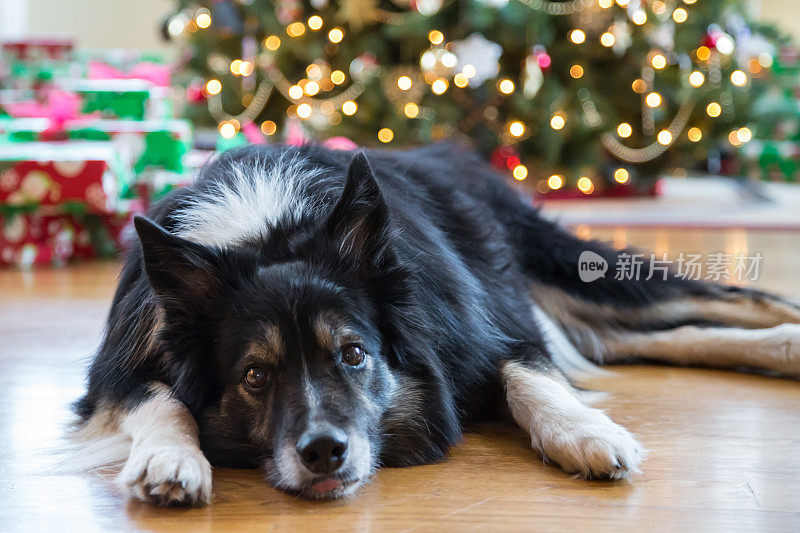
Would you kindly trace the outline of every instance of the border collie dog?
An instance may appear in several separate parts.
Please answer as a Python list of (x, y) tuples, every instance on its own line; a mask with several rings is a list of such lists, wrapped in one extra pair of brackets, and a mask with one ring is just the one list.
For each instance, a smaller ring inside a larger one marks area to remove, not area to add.
[(335, 498), (353, 494), (381, 466), (409, 466), (441, 461), (469, 422), (509, 418), (528, 432), (537, 454), (584, 478), (622, 478), (638, 470), (644, 452), (632, 434), (587, 403), (587, 393), (571, 385), (570, 375), (600, 363), (645, 359), (680, 364), (754, 368), (790, 376), (800, 375), (800, 307), (765, 293), (682, 279), (676, 273), (637, 280), (602, 277), (589, 283), (579, 280), (579, 255), (589, 250), (613, 266), (622, 253), (597, 242), (584, 242), (542, 216), (512, 191), (494, 171), (464, 147), (440, 145), (409, 151), (366, 150), (356, 153), (277, 145), (245, 147), (224, 153), (206, 167), (193, 185), (174, 192), (134, 223), (139, 239), (130, 249), (110, 311), (105, 336), (89, 370), (87, 394), (75, 404), (80, 420), (74, 435), (89, 467), (116, 462), (123, 466), (117, 481), (131, 497), (163, 505), (208, 503), (212, 495), (212, 465), (263, 468), (272, 486), (310, 498)]

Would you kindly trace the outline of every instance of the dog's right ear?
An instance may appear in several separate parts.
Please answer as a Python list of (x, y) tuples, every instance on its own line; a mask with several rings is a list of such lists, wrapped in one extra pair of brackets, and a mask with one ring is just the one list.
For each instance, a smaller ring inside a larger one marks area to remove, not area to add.
[(141, 244), (145, 270), (151, 285), (158, 294), (168, 302), (174, 302), (182, 306), (201, 307), (207, 304), (212, 296), (220, 291), (225, 274), (225, 255), (223, 251), (192, 242), (173, 235), (157, 224), (141, 216), (135, 216), (134, 225)]
[(326, 224), (327, 233), (344, 259), (363, 268), (368, 268), (377, 261), (378, 257), (387, 244), (385, 236), (388, 219), (388, 211), (370, 163), (363, 152), (358, 152), (352, 159), (348, 168), (348, 173), (342, 194), (329, 217)]

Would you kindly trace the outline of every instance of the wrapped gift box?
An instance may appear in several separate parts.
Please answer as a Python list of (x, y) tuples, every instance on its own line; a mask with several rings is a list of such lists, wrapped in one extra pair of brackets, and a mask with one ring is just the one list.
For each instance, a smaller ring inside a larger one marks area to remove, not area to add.
[(62, 122), (56, 131), (53, 127), (52, 120), (45, 118), (0, 118), (0, 141), (16, 142), (33, 141), (66, 140), (115, 141), (120, 150), (132, 158), (137, 174), (149, 167), (154, 167), (181, 174), (184, 170), (183, 157), (192, 147), (192, 127), (189, 121), (181, 119), (155, 120), (114, 120), (90, 118), (73, 119)]
[(0, 206), (13, 210), (54, 207), (67, 205), (80, 207), (89, 213), (110, 214), (129, 211), (120, 192), (132, 187), (132, 177), (129, 171), (130, 165), (123, 161), (117, 147), (111, 142), (86, 142), (58, 143), (26, 142), (0, 144)]
[(740, 154), (745, 172), (750, 178), (770, 181), (777, 181), (796, 182), (800, 181), (800, 142), (793, 140), (755, 139), (741, 148)]
[(32, 213), (20, 213), (1, 217), (2, 225), (0, 232), (0, 264), (28, 268), (35, 265), (44, 265), (49, 264), (60, 265), (75, 257), (93, 257), (94, 253), (89, 231), (72, 216), (68, 215), (45, 216)]
[(31, 89), (39, 84), (56, 78), (76, 75), (80, 76), (81, 69), (71, 61), (73, 49), (73, 41), (66, 39), (41, 39), (30, 38), (18, 40), (11, 40), (0, 43), (0, 80), (4, 89)]
[(157, 168), (151, 168), (138, 176), (137, 183), (140, 187), (145, 189), (149, 202), (154, 202), (159, 200), (174, 189), (191, 184), (202, 167), (206, 165), (216, 152), (208, 150), (189, 150), (183, 158), (183, 173), (171, 172)]
[(35, 266), (62, 265), (71, 260), (99, 257), (111, 254), (121, 249), (123, 245), (124, 228), (129, 224), (132, 215), (97, 215), (79, 216), (70, 214), (44, 215), (39, 212), (31, 213), (20, 212), (8, 215), (0, 215), (0, 266), (14, 266), (26, 269)]
[(82, 112), (87, 113), (98, 112), (105, 118), (140, 120), (169, 118), (173, 116), (173, 108), (170, 97), (170, 88), (157, 86), (148, 80), (136, 79), (87, 79), (85, 80), (66, 80), (59, 82), (59, 87), (67, 91), (74, 92), (81, 96), (83, 103)]

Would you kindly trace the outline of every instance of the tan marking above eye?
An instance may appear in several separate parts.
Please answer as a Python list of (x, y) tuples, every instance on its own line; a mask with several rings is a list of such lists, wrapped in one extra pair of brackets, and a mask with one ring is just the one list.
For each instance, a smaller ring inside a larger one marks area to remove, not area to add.
[(248, 355), (260, 359), (264, 359), (271, 364), (276, 364), (280, 361), (284, 354), (284, 345), (280, 330), (276, 325), (268, 325), (264, 330), (263, 334), (257, 336), (257, 338), (251, 342), (248, 351)]
[(346, 324), (343, 318), (331, 311), (328, 311), (321, 314), (314, 322), (314, 330), (319, 346), (330, 353), (337, 352), (345, 345), (356, 343), (361, 343), (362, 339), (350, 328)]
[(314, 321), (314, 331), (317, 339), (318, 345), (327, 351), (333, 351), (335, 344), (335, 340), (333, 330), (333, 326), (328, 313), (321, 315)]
[(337, 351), (340, 346), (338, 340), (339, 332), (342, 328), (344, 324), (343, 318), (330, 310), (319, 315), (314, 322), (314, 330), (319, 346), (325, 350), (330, 352)]

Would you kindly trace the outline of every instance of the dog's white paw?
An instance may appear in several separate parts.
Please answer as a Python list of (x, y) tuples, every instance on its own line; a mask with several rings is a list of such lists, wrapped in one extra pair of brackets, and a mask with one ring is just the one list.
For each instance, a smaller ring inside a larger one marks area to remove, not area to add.
[(612, 421), (599, 409), (585, 408), (578, 416), (549, 421), (543, 425), (550, 426), (539, 432), (539, 440), (534, 439), (533, 445), (541, 451), (544, 457), (560, 465), (567, 473), (576, 474), (584, 478), (609, 479), (625, 478), (631, 473), (639, 471), (639, 466), (644, 457), (644, 450), (629, 431)]
[(118, 478), (118, 482), (128, 495), (139, 500), (159, 505), (188, 505), (209, 503), (211, 497), (212, 479), (211, 465), (198, 447), (179, 443), (143, 443), (133, 447), (128, 460)]

